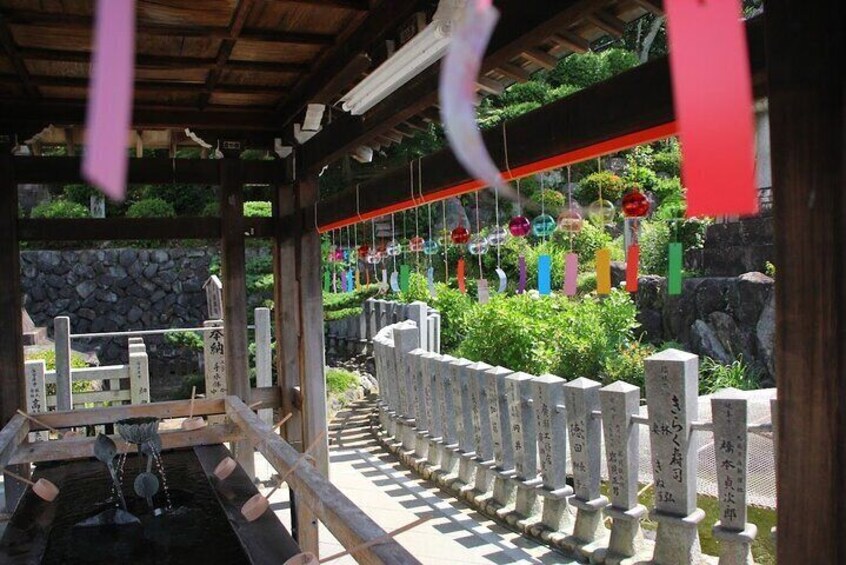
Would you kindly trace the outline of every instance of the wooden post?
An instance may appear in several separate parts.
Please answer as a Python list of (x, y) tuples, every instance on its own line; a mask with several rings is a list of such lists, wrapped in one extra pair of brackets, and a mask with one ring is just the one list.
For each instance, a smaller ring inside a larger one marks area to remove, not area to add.
[(57, 410), (63, 411), (72, 409), (73, 405), (72, 398), (72, 390), (70, 331), (70, 321), (69, 317), (63, 316), (54, 318), (55, 365), (56, 369), (56, 402)]
[[(225, 357), (227, 381), (227, 394), (237, 396), (249, 405), (250, 399), (250, 389), (248, 365), (247, 316), (243, 207), (243, 197), (241, 175), (242, 162), (237, 159), (224, 158), (220, 162), (221, 214), (222, 228), (221, 251), (223, 283)], [(255, 476), (254, 466), (253, 449), (249, 442), (241, 441), (233, 445), (236, 459), (251, 478)]]
[(276, 340), (278, 385), (280, 388), (283, 414), (293, 414), (292, 418), (279, 431), (289, 444), (299, 451), (304, 449), (301, 411), (294, 401), (294, 389), (299, 386), (300, 365), (299, 352), (300, 318), (294, 241), (287, 229), (289, 226), (281, 225), (280, 218), (293, 215), (295, 208), (294, 192), (291, 185), (283, 183), (281, 178), (276, 191), (274, 217), (277, 221), (274, 240), (274, 319)]
[[(22, 331), (19, 244), (17, 227), (18, 205), (18, 191), (13, 168), (13, 163), (8, 136), (0, 136), (0, 213), (0, 290), (0, 314), (4, 328), (0, 333), (0, 415), (4, 426), (15, 414), (17, 409), (25, 407), (24, 366)], [(7, 475), (4, 479), (7, 512), (13, 510), (19, 497), (26, 488), (25, 484)], [(28, 466), (15, 466), (10, 470), (25, 477), (29, 471)]]
[(779, 404), (777, 428), (778, 563), (842, 563), (846, 558), (846, 538), (843, 534), (846, 509), (843, 487), (846, 481), (846, 353), (843, 348), (846, 331), (843, 266), (846, 259), (846, 232), (843, 221), (846, 210), (846, 149), (844, 91), (844, 72), (830, 72), (846, 48), (842, 18), (831, 16), (842, 12), (842, 5), (834, 0), (815, 2), (812, 10), (801, 0), (767, 0), (765, 21), (769, 96), (774, 218), (778, 275), (776, 298), (776, 329), (775, 362)]

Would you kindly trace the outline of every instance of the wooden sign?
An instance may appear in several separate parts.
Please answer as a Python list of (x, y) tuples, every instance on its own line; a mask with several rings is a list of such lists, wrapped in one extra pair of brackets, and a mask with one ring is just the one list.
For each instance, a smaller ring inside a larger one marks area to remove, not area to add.
[(208, 320), (217, 320), (223, 318), (222, 305), (222, 283), (216, 275), (212, 275), (204, 284), (204, 288), (206, 292), (208, 315)]

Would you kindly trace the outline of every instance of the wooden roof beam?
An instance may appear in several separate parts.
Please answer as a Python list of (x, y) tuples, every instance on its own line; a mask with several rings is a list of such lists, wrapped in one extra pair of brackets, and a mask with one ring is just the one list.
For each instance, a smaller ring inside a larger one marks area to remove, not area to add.
[(574, 33), (567, 31), (561, 31), (552, 35), (551, 38), (554, 42), (567, 49), (575, 53), (583, 54), (590, 50), (590, 43), (582, 37)]
[(535, 48), (531, 48), (523, 52), (523, 56), (530, 61), (547, 70), (552, 70), (557, 66), (558, 60), (555, 56), (549, 54), (541, 49)]
[(20, 53), (4, 17), (0, 13), (0, 42), (9, 57), (22, 84), (27, 95), (36, 98), (40, 98), (40, 93), (32, 82), (29, 72)]
[(507, 62), (503, 62), (498, 65), (495, 70), (512, 79), (519, 82), (525, 82), (529, 81), (531, 77), (531, 73), (527, 70), (517, 65)]
[(368, 11), (370, 8), (368, 0), (281, 0), (287, 3), (308, 5), (326, 7), (342, 8), (345, 9), (359, 11)]
[[(136, 54), (136, 68), (158, 68), (173, 69), (196, 68), (213, 68), (218, 58), (205, 58), (181, 56), (169, 56)], [(89, 63), (91, 59), (91, 53), (80, 51), (66, 51), (36, 48), (19, 48), (19, 53), (24, 60), (33, 60)], [(226, 69), (250, 71), (279, 72), (299, 73), (308, 70), (310, 66), (304, 63), (265, 62), (257, 61), (239, 61), (227, 60)]]
[[(152, 92), (169, 92), (209, 94), (213, 91), (206, 84), (194, 83), (185, 83), (158, 81), (136, 81), (133, 86), (137, 90)], [(285, 88), (274, 85), (246, 85), (225, 83), (216, 85), (214, 92), (238, 94), (281, 94), (285, 92)], [(75, 77), (31, 76), (31, 83), (36, 86), (66, 88), (87, 88), (89, 84), (88, 79)], [(0, 84), (14, 84), (19, 81), (16, 75), (0, 75)]]
[[(2, 17), (8, 24), (23, 25), (61, 30), (73, 29), (93, 30), (93, 17), (86, 15), (42, 12), (22, 10), (7, 10)], [(200, 37), (224, 39), (232, 38), (230, 27), (222, 27), (162, 24), (162, 23), (139, 20), (136, 26), (138, 34), (156, 35), (174, 37)], [(309, 45), (333, 45), (336, 37), (329, 34), (276, 31), (256, 28), (247, 28), (242, 31), (240, 38), (261, 41)]]
[(212, 92), (215, 88), (220, 78), (223, 68), (226, 64), (242, 31), (250, 12), (254, 5), (254, 0), (239, 0), (231, 21), (229, 27), (229, 37), (221, 42), (214, 66), (208, 73), (205, 85), (205, 90), (200, 97), (199, 106), (201, 109), (207, 106)]
[(640, 7), (656, 16), (660, 16), (664, 15), (664, 12), (661, 0), (632, 0)]
[(599, 28), (609, 35), (617, 39), (622, 37), (626, 28), (626, 23), (615, 16), (603, 10), (588, 14), (585, 19), (590, 23)]

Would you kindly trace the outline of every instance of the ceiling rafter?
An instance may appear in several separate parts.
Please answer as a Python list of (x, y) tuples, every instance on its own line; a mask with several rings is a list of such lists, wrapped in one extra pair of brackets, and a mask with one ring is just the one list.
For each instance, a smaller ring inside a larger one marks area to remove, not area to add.
[(220, 45), (214, 66), (211, 69), (208, 74), (205, 85), (205, 92), (200, 96), (199, 105), (201, 109), (208, 105), (212, 92), (214, 91), (222, 73), (223, 69), (227, 62), (243, 29), (251, 10), (255, 4), (254, 0), (239, 0), (229, 26), (229, 37), (223, 40)]
[[(207, 84), (199, 83), (162, 81), (135, 81), (134, 86), (135, 90), (157, 92), (172, 92), (206, 94), (211, 94), (212, 91)], [(274, 85), (251, 85), (222, 83), (215, 86), (214, 92), (237, 94), (278, 94), (284, 92), (284, 88)], [(88, 78), (74, 77), (62, 77), (31, 75), (30, 79), (33, 85), (42, 87), (85, 88), (89, 86)], [(19, 81), (17, 75), (0, 74), (0, 84), (15, 84)]]
[(32, 82), (29, 72), (23, 59), (20, 55), (18, 48), (10, 31), (4, 17), (0, 13), (0, 43), (8, 55), (24, 88), (27, 95), (32, 97), (39, 98), (40, 94)]

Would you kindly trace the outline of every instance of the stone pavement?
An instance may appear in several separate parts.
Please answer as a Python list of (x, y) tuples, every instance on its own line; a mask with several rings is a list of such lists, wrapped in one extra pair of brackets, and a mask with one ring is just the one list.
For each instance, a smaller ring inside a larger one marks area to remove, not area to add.
[[(424, 564), (494, 564), (528, 563), (559, 564), (576, 563), (547, 547), (530, 541), (492, 521), (409, 472), (391, 455), (384, 451), (370, 434), (370, 416), (374, 407), (374, 400), (364, 400), (339, 413), (330, 426), (330, 477), (333, 483), (386, 531), (391, 531), (425, 515), (434, 516), (428, 522), (398, 536), (397, 540)], [(290, 526), (290, 520), (287, 488), (278, 490), (271, 499), (271, 506), (286, 526)], [(320, 535), (322, 557), (341, 551), (342, 547), (322, 525)], [(274, 470), (257, 455), (257, 473), (260, 479), (268, 479)], [(356, 563), (352, 558), (346, 557), (333, 562), (339, 564)]]

